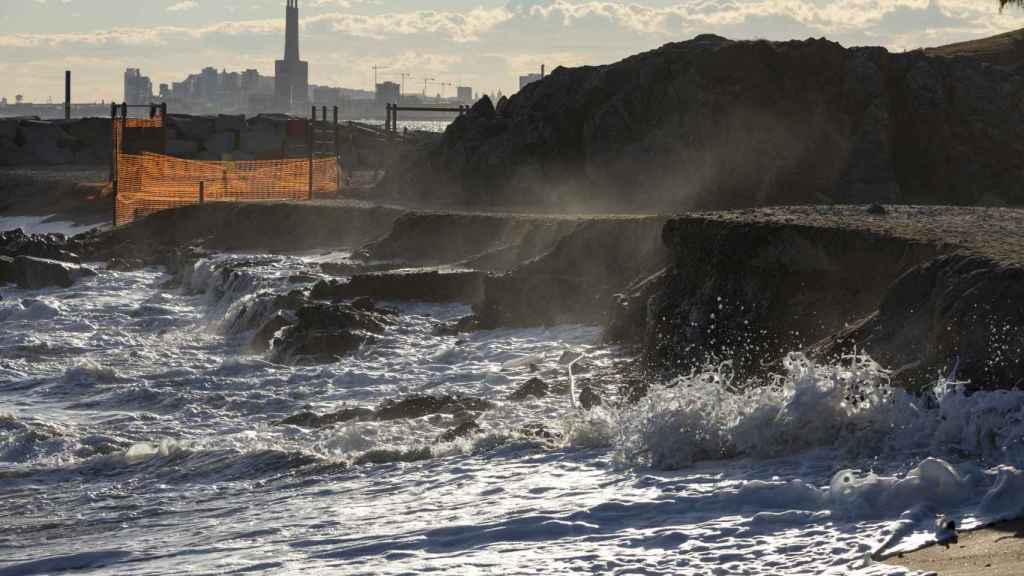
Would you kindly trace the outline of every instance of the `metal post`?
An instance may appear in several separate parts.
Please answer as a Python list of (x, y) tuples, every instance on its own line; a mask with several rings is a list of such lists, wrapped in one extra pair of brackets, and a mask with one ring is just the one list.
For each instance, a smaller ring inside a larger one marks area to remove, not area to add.
[(321, 120), (324, 122), (328, 121), (327, 120), (327, 106), (323, 104), (322, 109)]
[(109, 182), (113, 184), (115, 180), (115, 162), (116, 158), (117, 136), (116, 128), (117, 114), (117, 105), (112, 102), (111, 105), (111, 149)]
[[(310, 121), (307, 131), (308, 153), (309, 172), (308, 187), (308, 200), (313, 200), (314, 174), (314, 170), (313, 166), (314, 160), (314, 148), (313, 150), (314, 138), (313, 133), (314, 127), (314, 123)], [(314, 116), (315, 114), (315, 106), (314, 108)]]
[(149, 106), (149, 117), (151, 120), (155, 118), (156, 114), (156, 105), (151, 103)]
[[(118, 157), (118, 162), (124, 146), (124, 129), (126, 128), (127, 112), (127, 103), (122, 103), (121, 108), (121, 112), (120, 131), (115, 125), (115, 130), (116, 146), (113, 154)], [(115, 170), (115, 174), (113, 189), (113, 194), (112, 223), (115, 228), (118, 224), (117, 219), (117, 213), (119, 178), (116, 173), (119, 169), (119, 165)], [(116, 117), (117, 107), (116, 104), (113, 109)], [(121, 137), (116, 137), (119, 131)]]
[(65, 120), (71, 120), (71, 71), (69, 70), (65, 72)]
[(312, 108), (311, 118), (314, 123), (316, 120), (317, 113), (317, 109), (315, 105), (313, 105)]
[(342, 178), (342, 174), (340, 162), (340, 149), (338, 115), (339, 109), (336, 104), (333, 108), (334, 139), (335, 161), (335, 173), (337, 176), (335, 194), (336, 194), (340, 191)]
[(199, 185), (199, 204), (205, 204), (205, 182), (200, 180)]
[(166, 102), (165, 102), (160, 105), (161, 111), (161, 117), (162, 123), (166, 121), (167, 111), (167, 106)]

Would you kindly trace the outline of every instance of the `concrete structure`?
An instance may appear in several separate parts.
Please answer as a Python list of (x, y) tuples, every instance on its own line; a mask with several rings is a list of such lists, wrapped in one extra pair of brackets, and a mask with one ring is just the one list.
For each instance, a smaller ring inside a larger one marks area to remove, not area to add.
[(153, 86), (149, 77), (143, 76), (138, 68), (129, 68), (125, 70), (124, 79), (124, 102), (131, 105), (149, 104), (153, 98)]
[(391, 103), (399, 103), (401, 98), (401, 88), (400, 84), (393, 82), (387, 81), (376, 85), (375, 101), (379, 105)]
[(467, 104), (473, 104), (473, 91), (472, 87), (460, 86), (457, 89), (457, 100), (462, 103)]
[(299, 21), (298, 0), (287, 0), (286, 13), (286, 42), (284, 59), (275, 61), (275, 104), (280, 111), (289, 112), (303, 110), (307, 107), (309, 99), (309, 73), (308, 62), (300, 61), (299, 50)]

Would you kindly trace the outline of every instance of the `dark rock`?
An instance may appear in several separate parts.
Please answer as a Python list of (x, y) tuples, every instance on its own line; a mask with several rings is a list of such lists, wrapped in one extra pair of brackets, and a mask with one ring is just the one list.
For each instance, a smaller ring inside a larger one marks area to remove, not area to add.
[(278, 312), (263, 324), (256, 332), (250, 341), (249, 346), (250, 350), (260, 353), (266, 352), (270, 349), (272, 341), (280, 330), (293, 324), (295, 321), (282, 312)]
[(274, 340), (272, 348), (274, 361), (297, 364), (318, 364), (335, 362), (342, 356), (353, 352), (365, 343), (372, 342), (375, 335), (383, 334), (390, 321), (385, 315), (357, 310), (350, 305), (317, 303), (303, 306), (296, 311), (297, 322), (284, 330), (280, 336)]
[(322, 428), (341, 423), (364, 420), (368, 419), (373, 416), (373, 411), (369, 409), (356, 407), (358, 408), (346, 408), (330, 414), (320, 415), (308, 411), (293, 415), (278, 422), (277, 425), (292, 425), (307, 428)]
[(626, 58), (612, 65), (560, 68), (511, 97), (499, 116), (487, 98), (448, 127), (439, 145), (388, 174), (380, 189), (403, 197), (437, 201), (440, 190), (446, 199), (462, 203), (618, 206), (664, 211), (692, 208), (726, 208), (784, 204), (896, 202), (971, 205), (991, 199), (1013, 206), (1022, 203), (1024, 109), (1020, 106), (1024, 77), (1019, 70), (990, 66), (965, 58), (931, 57), (919, 51), (892, 54), (881, 48), (846, 48), (823, 39), (783, 42), (739, 41), (703, 36)]
[(578, 398), (580, 406), (585, 410), (590, 410), (595, 407), (602, 405), (602, 397), (596, 392), (595, 392), (591, 386), (583, 386)]
[(877, 310), (812, 347), (812, 355), (836, 363), (852, 350), (862, 351), (892, 372), (893, 382), (915, 391), (925, 390), (936, 383), (940, 377), (967, 382), (968, 390), (1019, 388), (1024, 384), (1024, 269), (1002, 265), (984, 257), (956, 254), (937, 258), (910, 270), (899, 278), (885, 293)]
[(400, 312), (393, 308), (378, 306), (372, 298), (366, 297), (361, 297), (353, 300), (350, 304), (353, 308), (366, 312), (372, 312), (388, 316), (397, 316)]
[(117, 257), (115, 256), (107, 261), (106, 270), (121, 272), (130, 272), (139, 270), (145, 268), (146, 266), (145, 262), (139, 258), (125, 257)]
[(434, 334), (438, 336), (457, 336), (461, 334), (471, 332), (479, 329), (479, 321), (475, 315), (469, 315), (454, 321), (445, 323), (435, 327)]
[(532, 423), (524, 426), (520, 429), (520, 432), (523, 436), (532, 437), (548, 441), (558, 441), (563, 438), (563, 434), (558, 431), (549, 429), (546, 424), (540, 423)]
[(291, 284), (307, 284), (316, 282), (321, 279), (317, 276), (312, 274), (302, 273), (298, 273), (289, 276), (287, 281)]
[[(96, 275), (95, 271), (80, 265), (32, 257), (19, 256), (13, 259), (13, 280), (21, 289), (38, 289), (56, 286), (66, 288), (72, 286), (76, 280), (86, 277)], [(6, 280), (11, 281), (12, 277)]]
[(467, 412), (482, 412), (494, 408), (494, 404), (486, 400), (481, 399), (464, 397), (419, 395), (405, 398), (398, 400), (388, 400), (381, 405), (376, 412), (376, 419), (382, 421), (401, 419), (413, 419), (434, 414), (459, 414)]
[(481, 433), (483, 429), (474, 421), (466, 421), (442, 433), (437, 439), (436, 443), (443, 443), (452, 442), (460, 438), (466, 438)]
[(871, 204), (866, 210), (868, 214), (875, 215), (885, 215), (887, 212), (884, 206), (877, 204)]
[(509, 400), (516, 401), (523, 401), (532, 398), (542, 398), (548, 396), (551, 387), (545, 382), (539, 378), (531, 378), (522, 384), (514, 391), (509, 396)]
[(317, 282), (311, 296), (316, 299), (337, 301), (366, 296), (389, 300), (406, 300), (428, 302), (458, 302), (473, 303), (482, 300), (484, 273), (476, 272), (409, 271), (401, 272), (362, 274), (352, 276), (348, 282), (341, 282), (334, 280)]
[(81, 260), (78, 255), (66, 250), (67, 240), (62, 234), (38, 234), (29, 235), (18, 229), (0, 233), (0, 255), (13, 256), (26, 256), (71, 263), (80, 264)]

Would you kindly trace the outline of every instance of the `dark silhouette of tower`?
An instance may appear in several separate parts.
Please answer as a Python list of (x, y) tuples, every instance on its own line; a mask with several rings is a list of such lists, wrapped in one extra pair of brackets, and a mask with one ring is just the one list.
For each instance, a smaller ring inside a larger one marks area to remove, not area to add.
[(299, 48), (299, 21), (298, 0), (287, 0), (286, 13), (286, 39), (284, 59), (275, 61), (275, 105), (280, 111), (291, 112), (299, 111), (303, 113), (309, 101), (308, 62), (300, 61)]

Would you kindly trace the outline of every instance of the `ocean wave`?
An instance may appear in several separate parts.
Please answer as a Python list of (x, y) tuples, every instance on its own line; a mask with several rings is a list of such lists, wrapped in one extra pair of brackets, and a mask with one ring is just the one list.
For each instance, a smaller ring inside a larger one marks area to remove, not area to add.
[(982, 462), (1024, 464), (1024, 391), (964, 392), (964, 386), (938, 378), (933, 393), (920, 398), (890, 384), (887, 372), (869, 358), (854, 355), (845, 366), (816, 364), (799, 355), (791, 355), (785, 362), (786, 373), (763, 386), (741, 390), (732, 388), (728, 365), (680, 378), (653, 388), (650, 394), (634, 406), (601, 410), (569, 418), (566, 425), (569, 442), (575, 446), (615, 446), (621, 462), (669, 470), (687, 467), (697, 462), (742, 457), (774, 457), (791, 455), (817, 448), (831, 448), (858, 456), (923, 452), (978, 459)]

